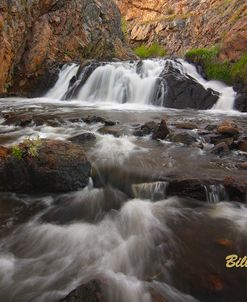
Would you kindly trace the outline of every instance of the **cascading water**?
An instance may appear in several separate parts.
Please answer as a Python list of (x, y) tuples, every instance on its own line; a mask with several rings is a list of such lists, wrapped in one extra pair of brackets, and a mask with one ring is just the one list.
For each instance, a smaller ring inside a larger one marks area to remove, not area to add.
[[(173, 72), (176, 79), (187, 78), (202, 86), (206, 92), (209, 88), (219, 94), (218, 102), (211, 108), (228, 111), (233, 109), (235, 94), (232, 88), (216, 81), (206, 81), (199, 75), (194, 66), (180, 59), (173, 60), (169, 59), (155, 60), (150, 60), (127, 62), (103, 63), (92, 69), (91, 74), (89, 73), (90, 66), (86, 66), (82, 71), (75, 83), (69, 83), (76, 74), (80, 67), (73, 64), (63, 68), (59, 75), (59, 79), (56, 85), (47, 93), (46, 97), (60, 99), (67, 98), (70, 94), (70, 98), (87, 102), (92, 104), (98, 102), (122, 104), (127, 103), (139, 105), (153, 105), (166, 106), (168, 96), (167, 92), (170, 87), (165, 78)], [(83, 78), (86, 73), (86, 80)], [(80, 82), (84, 84), (80, 86)]]
[(220, 93), (220, 96), (218, 102), (214, 105), (212, 109), (214, 110), (218, 110), (227, 111), (232, 110), (234, 106), (234, 100), (236, 96), (236, 92), (234, 92), (233, 88), (228, 86), (221, 82), (217, 81), (206, 81), (197, 71), (195, 66), (186, 62), (182, 60), (179, 60), (181, 63), (183, 67), (183, 71), (182, 72), (190, 76), (195, 79), (206, 88), (210, 88)]
[(72, 65), (64, 65), (60, 71), (58, 80), (54, 87), (45, 95), (45, 97), (53, 99), (62, 99), (69, 87), (70, 81), (76, 74), (79, 68), (79, 65), (75, 64), (70, 64)]
[[(241, 190), (246, 178), (246, 170), (236, 168), (245, 157), (244, 152), (229, 151), (226, 156), (218, 157), (200, 144), (205, 133), (213, 134), (207, 125), (217, 125), (224, 114), (211, 111), (175, 110), (164, 109), (149, 105), (166, 106), (166, 97), (171, 96), (167, 83), (172, 79), (179, 80), (173, 88), (179, 90), (180, 83), (190, 96), (192, 86), (199, 84), (202, 90), (210, 88), (221, 95), (215, 107), (227, 110), (232, 108), (233, 94), (232, 88), (220, 86), (219, 82), (208, 82), (201, 78), (193, 66), (180, 60), (148, 60), (141, 62), (93, 63), (82, 68), (74, 64), (67, 65), (62, 68), (56, 85), (47, 93), (45, 98), (27, 99), (0, 99), (0, 134), (1, 144), (7, 147), (22, 141), (28, 136), (69, 141), (81, 144), (92, 167), (90, 184), (80, 191), (59, 195), (46, 192), (42, 195), (0, 193), (0, 302), (54, 302), (75, 301), (64, 297), (78, 287), (87, 291), (89, 282), (99, 282), (106, 302), (245, 302), (247, 277), (245, 269), (235, 269), (233, 275), (225, 266), (225, 255), (236, 250), (246, 255), (247, 238), (246, 231), (247, 212), (246, 199)], [(151, 138), (152, 133), (143, 131), (143, 137), (135, 136), (144, 125), (159, 127), (160, 121), (165, 118), (171, 134), (164, 140), (155, 140)], [(245, 136), (247, 124), (242, 114), (233, 112), (234, 119)], [(193, 138), (193, 145), (188, 145), (174, 139), (173, 134)], [(97, 288), (89, 299), (84, 299), (84, 293), (78, 298), (86, 302), (100, 300)], [(192, 124), (192, 130), (178, 128), (183, 124)], [(228, 178), (233, 187), (223, 186)], [(191, 87), (187, 89), (184, 79), (188, 79)], [(209, 181), (216, 185), (201, 186)], [(4, 157), (6, 152), (4, 147), (0, 152)], [(235, 197), (232, 192), (237, 192), (236, 201), (231, 202)], [(103, 103), (108, 103), (109, 107), (105, 110)], [(238, 180), (241, 185), (234, 187)], [(135, 105), (128, 107), (124, 103)]]
[(217, 203), (221, 201), (228, 201), (229, 199), (226, 191), (224, 186), (220, 184), (216, 185), (209, 185), (204, 187), (205, 189), (207, 201), (211, 203)]

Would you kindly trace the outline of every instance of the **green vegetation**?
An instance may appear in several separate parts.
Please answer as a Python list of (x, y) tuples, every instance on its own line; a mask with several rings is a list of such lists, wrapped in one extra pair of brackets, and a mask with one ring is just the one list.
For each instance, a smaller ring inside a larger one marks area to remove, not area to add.
[(128, 34), (128, 25), (126, 20), (122, 17), (121, 20), (121, 28), (124, 35), (127, 40)]
[(12, 148), (11, 152), (12, 156), (18, 159), (19, 160), (21, 160), (23, 156), (23, 152), (21, 148), (17, 145), (14, 145)]
[(206, 74), (209, 79), (221, 80), (230, 85), (236, 82), (245, 82), (247, 77), (247, 52), (243, 54), (241, 58), (237, 62), (233, 63), (227, 61), (221, 62), (218, 57), (220, 50), (218, 47), (211, 47), (213, 48), (194, 49), (189, 51), (185, 54), (185, 58), (190, 61), (201, 65), (204, 69)]
[(241, 82), (247, 81), (247, 52), (245, 52), (242, 56), (237, 62), (232, 65), (231, 71), (233, 79), (235, 79)]
[(42, 143), (39, 137), (38, 137), (34, 139), (28, 138), (25, 139), (24, 142), (18, 145), (14, 145), (12, 148), (11, 152), (12, 156), (20, 160), (24, 158), (33, 158), (38, 157), (40, 146), (41, 148)]
[(143, 59), (154, 57), (162, 57), (166, 55), (166, 52), (164, 48), (157, 43), (155, 43), (148, 47), (146, 45), (142, 45), (134, 49), (134, 53), (139, 57)]

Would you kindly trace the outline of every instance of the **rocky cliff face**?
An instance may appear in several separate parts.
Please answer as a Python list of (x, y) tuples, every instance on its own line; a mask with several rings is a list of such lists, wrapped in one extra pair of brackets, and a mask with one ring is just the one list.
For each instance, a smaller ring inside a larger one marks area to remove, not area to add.
[[(73, 61), (82, 61), (86, 58), (107, 59), (116, 57), (124, 59), (129, 56), (124, 44), (124, 39), (121, 29), (121, 19), (119, 11), (115, 4), (110, 0), (76, 0), (72, 1), (66, 0), (14, 0), (10, 1), (6, 0), (0, 1), (0, 95), (9, 91), (16, 93), (26, 93), (40, 76), (46, 77), (44, 72), (52, 67), (55, 75), (56, 73), (53, 63), (56, 62), (61, 63)], [(49, 76), (45, 81), (49, 81)]]
[(131, 44), (136, 45), (144, 43), (148, 45), (152, 44), (154, 41), (160, 43), (166, 49), (169, 54), (182, 55), (188, 50), (194, 48), (208, 47), (220, 43), (221, 45), (221, 59), (236, 60), (247, 50), (247, 4), (246, 0), (148, 0), (144, 1), (140, 0), (116, 0), (117, 3), (128, 25), (128, 30)]

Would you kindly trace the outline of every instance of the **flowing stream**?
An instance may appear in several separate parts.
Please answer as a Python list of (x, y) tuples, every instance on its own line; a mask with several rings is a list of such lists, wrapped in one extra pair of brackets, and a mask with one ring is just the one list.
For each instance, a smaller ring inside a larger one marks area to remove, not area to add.
[[(197, 130), (185, 130), (195, 137), (197, 143), (203, 145), (204, 149), (164, 140), (160, 141), (151, 140), (150, 135), (138, 137), (133, 134), (139, 126), (150, 121), (159, 122), (163, 117), (168, 121), (168, 125), (172, 130), (178, 122), (195, 123), (201, 130), (210, 125), (217, 125), (222, 119), (229, 118), (235, 121), (246, 135), (247, 128), (246, 115), (233, 110), (235, 93), (232, 88), (215, 81), (206, 81), (197, 73), (195, 67), (179, 59), (167, 62), (180, 71), (180, 75), (192, 78), (206, 88), (210, 88), (219, 93), (219, 98), (213, 109), (196, 111), (191, 109), (177, 110), (163, 107), (162, 101), (166, 96), (167, 88), (164, 80), (161, 86), (157, 86), (157, 81), (168, 60), (147, 60), (140, 66), (135, 62), (104, 63), (97, 66), (88, 74), (88, 66), (82, 70), (75, 64), (63, 66), (56, 84), (43, 98), (30, 99), (18, 98), (0, 99), (1, 116), (0, 121), (0, 145), (10, 146), (22, 141), (27, 137), (35, 137), (66, 140), (86, 132), (93, 133), (97, 139), (84, 143), (83, 147), (97, 174), (83, 190), (66, 194), (45, 194), (41, 195), (0, 193), (0, 302), (58, 302), (78, 286), (97, 279), (100, 283), (107, 302), (246, 302), (247, 269), (226, 269), (225, 257), (232, 254), (247, 255), (247, 209), (245, 203), (240, 203), (227, 193), (225, 187), (218, 183), (202, 184), (201, 191), (205, 196), (205, 201), (200, 201), (188, 195), (178, 196), (169, 193), (170, 179), (178, 177), (219, 181), (227, 177), (238, 177), (239, 181), (246, 179), (246, 170), (238, 170), (238, 164), (246, 159), (246, 153), (234, 151), (221, 158), (207, 151), (208, 147)], [(11, 112), (18, 122), (27, 115), (32, 116), (32, 122), (25, 128), (14, 122), (6, 123), (5, 115)], [(84, 117), (96, 115), (118, 123), (112, 127), (106, 126), (102, 122), (86, 123)], [(152, 106), (154, 99), (161, 106)]]

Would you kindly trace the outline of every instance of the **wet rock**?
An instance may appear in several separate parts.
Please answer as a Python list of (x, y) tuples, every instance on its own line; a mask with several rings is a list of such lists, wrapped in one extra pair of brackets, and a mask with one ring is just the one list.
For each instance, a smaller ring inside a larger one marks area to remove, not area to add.
[(239, 133), (240, 132), (238, 127), (237, 124), (230, 120), (225, 120), (227, 121), (223, 121), (220, 125), (219, 124), (217, 128), (217, 132), (221, 134), (228, 134), (234, 136), (234, 135), (238, 135)]
[(158, 129), (153, 131), (152, 139), (160, 139), (162, 140), (166, 138), (169, 133), (169, 129), (168, 128), (165, 120), (163, 119), (160, 123)]
[(240, 164), (240, 168), (247, 170), (247, 162), (242, 163)]
[(107, 126), (105, 127), (104, 127), (100, 129), (99, 130), (98, 132), (102, 134), (108, 134), (112, 135), (116, 137), (120, 137), (123, 133), (123, 129), (118, 127)]
[(235, 109), (240, 111), (243, 112), (247, 112), (247, 93), (240, 93), (236, 96), (235, 101)]
[(82, 143), (82, 145), (86, 143), (91, 142), (96, 140), (96, 136), (92, 133), (88, 132), (81, 134), (70, 138), (69, 141), (71, 141), (73, 143), (81, 145)]
[(184, 123), (179, 123), (175, 125), (177, 129), (185, 129), (189, 130), (198, 129), (198, 126), (196, 124), (188, 122), (182, 122)]
[(101, 287), (98, 281), (94, 280), (82, 285), (70, 293), (63, 299), (58, 301), (59, 302), (106, 302), (106, 300), (103, 293), (101, 289)]
[(159, 129), (159, 125), (153, 121), (149, 122), (148, 122), (142, 125), (136, 130), (135, 130), (133, 134), (136, 136), (140, 136), (140, 137), (151, 134), (152, 133), (158, 130)]
[(217, 125), (208, 125), (204, 128), (209, 131), (213, 131), (217, 129)]
[(216, 143), (215, 147), (213, 147), (210, 151), (212, 154), (221, 155), (224, 153), (230, 152), (228, 151), (230, 150), (228, 145), (224, 142), (222, 142), (217, 144)]
[(38, 117), (35, 117), (31, 115), (20, 115), (13, 113), (12, 113), (5, 115), (5, 117), (6, 119), (3, 124), (6, 125), (13, 125), (21, 127), (27, 127), (33, 125), (31, 124), (35, 124), (37, 126), (43, 125), (45, 122), (42, 118)]
[(220, 143), (226, 143), (230, 148), (233, 145), (234, 141), (234, 137), (232, 135), (226, 134), (225, 134), (210, 133), (203, 136), (204, 140), (208, 143), (216, 145)]
[(242, 151), (243, 152), (247, 152), (247, 139), (244, 139), (240, 140), (238, 143), (237, 141), (237, 146), (238, 150)]
[(104, 126), (112, 126), (116, 125), (116, 122), (115, 122), (111, 120), (106, 120), (105, 118), (98, 116), (92, 115), (94, 116), (89, 116), (85, 118), (83, 118), (83, 120), (84, 122), (89, 124), (96, 123), (102, 123), (106, 125)]
[(206, 192), (205, 190), (203, 181), (196, 179), (190, 179), (192, 178), (185, 179), (181, 179), (177, 178), (179, 179), (171, 179), (167, 188), (167, 195), (173, 196), (173, 195), (186, 197), (190, 197), (198, 200), (205, 201), (206, 201)]
[(182, 143), (186, 145), (191, 145), (197, 141), (196, 134), (194, 133), (182, 132), (184, 133), (176, 133), (169, 136), (170, 141), (177, 143)]
[(85, 155), (84, 150), (79, 146), (71, 143), (55, 140), (41, 140), (39, 147), (37, 144), (36, 150), (29, 153), (27, 151), (27, 145), (21, 144), (16, 148), (15, 152), (9, 148), (8, 153), (8, 157), (4, 156), (0, 157), (0, 191), (20, 192), (24, 192), (28, 193), (33, 192), (67, 192), (77, 190), (84, 187), (88, 184), (91, 168), (91, 166)]
[[(203, 110), (212, 108), (219, 98), (219, 94), (211, 89), (206, 89), (199, 83), (192, 78), (188, 76), (183, 75), (179, 69), (180, 68), (175, 68), (172, 64), (168, 62), (163, 72), (161, 73), (160, 78), (165, 81), (165, 87), (167, 87), (167, 90), (164, 96), (164, 99), (162, 103), (164, 107), (180, 109), (192, 108), (195, 109), (201, 109)], [(159, 103), (154, 105), (160, 105)]]
[(229, 196), (230, 200), (234, 201), (245, 202), (247, 201), (246, 199), (247, 197), (247, 180), (245, 179), (239, 179), (232, 176), (230, 177), (225, 177), (224, 181), (224, 185), (227, 192)]
[(111, 120), (105, 120), (105, 126), (112, 126), (116, 125), (116, 122), (115, 122)]

